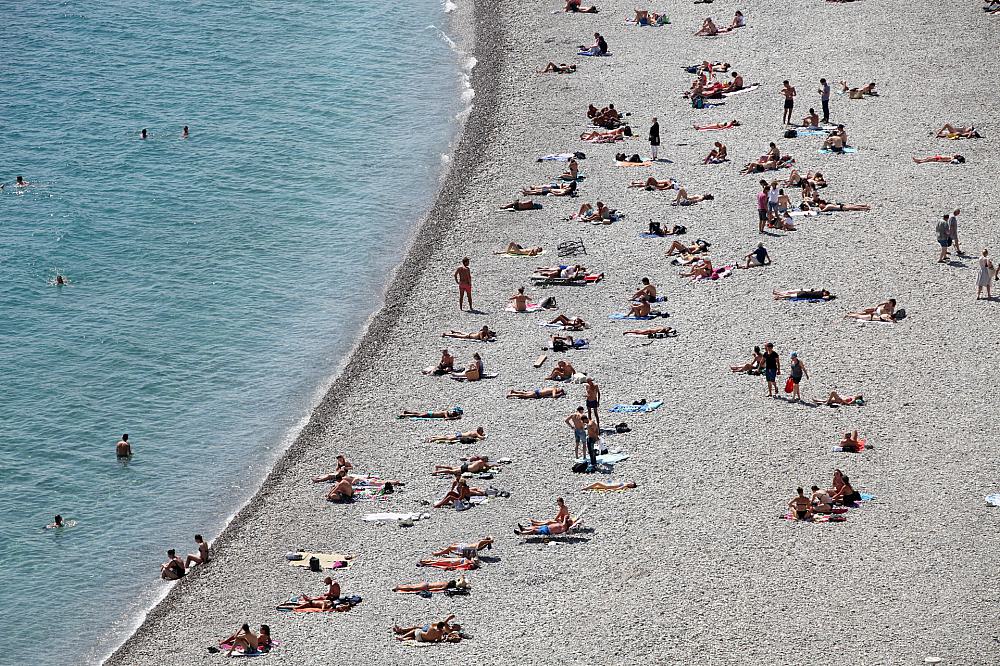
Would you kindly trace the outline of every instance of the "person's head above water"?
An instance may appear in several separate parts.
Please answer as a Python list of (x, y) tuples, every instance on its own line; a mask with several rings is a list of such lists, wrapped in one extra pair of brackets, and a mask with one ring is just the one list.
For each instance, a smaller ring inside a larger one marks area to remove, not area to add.
[(122, 435), (122, 441), (123, 441), (127, 442), (129, 438), (129, 435), (126, 433)]
[(140, 135), (142, 139), (146, 139), (148, 136), (147, 128), (146, 130), (145, 128), (141, 130)]
[(62, 526), (63, 524), (63, 520), (61, 515), (57, 513), (54, 517), (54, 524), (57, 526)]
[(57, 285), (61, 285), (65, 284), (65, 280), (62, 275), (57, 275), (55, 279), (55, 281)]
[(16, 184), (20, 185), (25, 183), (24, 182), (23, 176), (19, 175), (17, 176), (16, 177)]

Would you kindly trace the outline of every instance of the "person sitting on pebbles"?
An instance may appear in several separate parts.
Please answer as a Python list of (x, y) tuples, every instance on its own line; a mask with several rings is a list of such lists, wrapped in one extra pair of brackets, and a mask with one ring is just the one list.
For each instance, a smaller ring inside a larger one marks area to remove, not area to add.
[(571, 379), (576, 372), (575, 368), (567, 361), (563, 360), (559, 360), (546, 379), (553, 381), (567, 381)]
[(326, 499), (331, 502), (340, 503), (347, 503), (353, 500), (354, 492), (354, 487), (352, 482), (344, 472), (339, 472), (335, 478), (333, 484), (328, 491)]
[(566, 533), (572, 525), (573, 521), (562, 497), (558, 497), (556, 501), (558, 509), (557, 514), (553, 519), (545, 521), (540, 521), (532, 519), (529, 525), (525, 526), (518, 524), (514, 532), (516, 535), (539, 536), (552, 536)]
[(434, 508), (442, 508), (448, 505), (452, 505), (459, 501), (464, 502), (469, 502), (472, 496), (486, 496), (486, 491), (480, 488), (473, 488), (469, 486), (464, 475), (457, 477), (446, 494), (439, 501), (434, 504)]

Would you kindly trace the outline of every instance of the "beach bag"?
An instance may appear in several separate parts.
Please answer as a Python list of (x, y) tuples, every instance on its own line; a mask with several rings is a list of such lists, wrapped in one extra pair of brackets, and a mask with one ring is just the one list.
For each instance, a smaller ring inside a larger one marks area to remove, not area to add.
[(555, 309), (557, 306), (555, 297), (548, 297), (541, 302), (542, 309)]
[(786, 381), (784, 388), (784, 393), (792, 393), (794, 386), (794, 381), (790, 376)]
[(704, 102), (704, 98), (700, 96), (692, 97), (692, 108), (697, 109), (703, 109), (705, 104)]
[(566, 344), (563, 339), (559, 338), (554, 338), (551, 343), (551, 348), (553, 352), (565, 352), (568, 348)]
[(907, 314), (904, 308), (897, 309), (892, 316), (894, 320), (898, 321), (906, 318)]
[(789, 129), (784, 132), (784, 138), (796, 138), (797, 136), (797, 131), (794, 129)]
[(576, 462), (571, 468), (573, 473), (585, 473), (587, 469), (588, 465), (586, 462)]
[(309, 570), (315, 572), (321, 572), (321, 564), (319, 558), (315, 556), (310, 556), (308, 564)]

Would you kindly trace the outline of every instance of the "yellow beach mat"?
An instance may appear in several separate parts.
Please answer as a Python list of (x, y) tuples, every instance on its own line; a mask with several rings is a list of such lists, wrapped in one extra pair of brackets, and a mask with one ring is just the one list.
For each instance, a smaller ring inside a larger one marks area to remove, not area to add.
[(622, 167), (648, 167), (653, 165), (653, 162), (649, 161), (638, 162), (634, 162), (616, 161), (617, 166)]
[[(340, 553), (319, 553), (300, 551), (304, 558), (300, 560), (289, 560), (288, 565), (298, 567), (308, 567), (310, 558), (315, 557), (319, 558), (321, 569), (346, 568), (352, 566), (354, 562), (354, 556)], [(333, 566), (340, 561), (346, 564), (337, 567)]]

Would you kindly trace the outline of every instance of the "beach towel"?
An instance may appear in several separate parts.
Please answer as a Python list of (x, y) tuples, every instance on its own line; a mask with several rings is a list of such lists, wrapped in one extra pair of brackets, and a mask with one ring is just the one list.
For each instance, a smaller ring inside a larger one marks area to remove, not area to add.
[[(819, 211), (807, 210), (795, 210), (793, 211), (789, 211), (789, 215), (792, 217), (814, 217), (819, 215), (821, 213)], [(828, 214), (827, 212), (822, 214)]]
[[(840, 152), (843, 154), (849, 154), (856, 153), (858, 149), (851, 147), (846, 147)], [(824, 148), (817, 151), (822, 154), (837, 154), (837, 152), (829, 149)]]
[[(596, 459), (599, 465), (613, 465), (628, 459), (629, 455), (621, 452), (609, 453), (598, 455)], [(575, 460), (576, 463), (590, 463), (589, 457), (580, 457)]]
[(415, 521), (430, 518), (431, 513), (399, 513), (386, 512), (382, 513), (372, 513), (364, 514), (361, 519), (366, 522), (394, 522), (400, 520), (408, 520)]
[(825, 137), (829, 134), (825, 131), (820, 129), (802, 128), (798, 128), (796, 131), (796, 137)]
[(639, 405), (633, 405), (617, 404), (610, 408), (608, 411), (612, 413), (647, 413), (653, 411), (663, 405), (663, 401), (655, 401), (650, 403)]
[(652, 166), (654, 162), (648, 161), (638, 162), (616, 161), (616, 165), (620, 167), (645, 167)]
[(584, 285), (599, 282), (604, 276), (603, 272), (600, 274), (588, 274), (582, 277), (567, 278), (557, 277), (553, 277), (535, 274), (530, 275), (530, 279), (537, 284), (564, 285)]
[(806, 523), (810, 522), (815, 523), (844, 522), (848, 519), (846, 516), (835, 512), (839, 511), (835, 508), (833, 514), (815, 514), (811, 520), (806, 520), (798, 521), (792, 513), (787, 513), (778, 517), (781, 519), (794, 522), (801, 522)]
[[(562, 349), (589, 349), (589, 341), (585, 339), (575, 339), (572, 347), (565, 347)], [(552, 347), (551, 340), (546, 345), (541, 348), (544, 350), (551, 350), (555, 351)]]
[(550, 154), (541, 156), (536, 159), (537, 162), (551, 161), (568, 162), (570, 159), (582, 157), (582, 154), (566, 153), (559, 153), (557, 154)]
[[(528, 303), (526, 306), (526, 312), (530, 313), (538, 311), (544, 309), (541, 304), (532, 303)], [(518, 312), (514, 307), (512, 303), (505, 308), (506, 311), (511, 312)]]
[(738, 95), (755, 90), (759, 88), (761, 84), (759, 83), (755, 83), (747, 86), (736, 91), (723, 93), (723, 97), (727, 97), (726, 98)]
[(995, 507), (1000, 507), (1000, 493), (994, 493), (996, 494), (986, 495), (985, 500), (987, 505)]
[(516, 254), (507, 252), (495, 252), (494, 254), (498, 256), (508, 257), (523, 258), (531, 258), (539, 256), (546, 253), (546, 250), (543, 249), (541, 252), (535, 255), (520, 254)]
[[(248, 654), (243, 652), (242, 649), (235, 650), (232, 654), (233, 657), (249, 658), (263, 656), (269, 653), (282, 644), (280, 640), (272, 639), (272, 647), (265, 652), (260, 651)], [(229, 650), (233, 647), (231, 644), (226, 643), (224, 644), (220, 644), (217, 649), (214, 646), (209, 648), (209, 651), (218, 650), (225, 652)]]
[(353, 560), (354, 556), (337, 553), (319, 553), (302, 551), (298, 551), (304, 558), (300, 560), (288, 560), (289, 566), (308, 568), (310, 558), (313, 557), (319, 558), (321, 569), (337, 569), (348, 568), (353, 565)]
[(730, 129), (733, 127), (706, 127), (700, 128), (694, 127), (698, 131), (721, 131), (726, 129)]
[(631, 316), (625, 313), (612, 313), (609, 317), (610, 320), (639, 320), (643, 321), (650, 320), (660, 317), (669, 317), (669, 313), (663, 312), (651, 312), (650, 314), (642, 317)]
[(580, 56), (599, 57), (609, 57), (612, 55), (610, 52), (604, 53), (592, 53), (588, 51), (581, 51), (576, 54)]
[(828, 299), (820, 298), (815, 298), (797, 297), (793, 298), (781, 299), (784, 300), (794, 302), (819, 303), (823, 303), (828, 302), (834, 300), (837, 296), (831, 295)]

